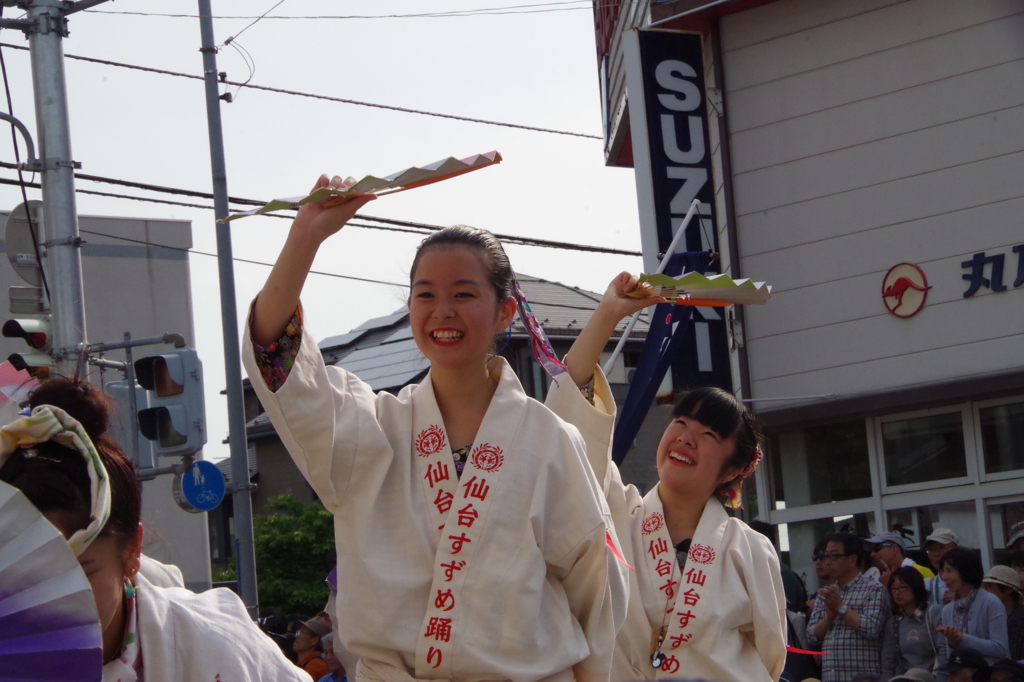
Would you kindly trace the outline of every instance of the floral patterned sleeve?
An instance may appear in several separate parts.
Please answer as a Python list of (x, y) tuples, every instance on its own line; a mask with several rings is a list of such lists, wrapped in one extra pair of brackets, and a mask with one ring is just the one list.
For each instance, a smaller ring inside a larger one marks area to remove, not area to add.
[(289, 374), (299, 350), (302, 332), (302, 316), (301, 309), (297, 309), (295, 314), (287, 326), (283, 335), (275, 342), (264, 348), (253, 342), (256, 364), (266, 385), (275, 392), (283, 386)]

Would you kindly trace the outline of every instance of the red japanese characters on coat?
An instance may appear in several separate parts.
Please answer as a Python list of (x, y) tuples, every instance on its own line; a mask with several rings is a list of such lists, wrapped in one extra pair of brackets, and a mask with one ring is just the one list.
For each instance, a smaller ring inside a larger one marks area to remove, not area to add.
[(499, 470), (503, 464), (504, 460), (501, 448), (485, 443), (478, 446), (473, 452), (470, 459), (473, 466), (483, 471), (491, 472), (495, 472)]
[(442, 429), (436, 425), (432, 425), (420, 432), (415, 441), (415, 449), (419, 456), (428, 456), (440, 452), (445, 445), (446, 441), (445, 435)]
[(450, 480), (449, 467), (443, 462), (435, 462), (428, 467), (427, 472), (423, 478), (428, 481), (431, 488), (434, 488), (435, 484), (443, 480)]
[(664, 516), (659, 512), (653, 512), (652, 514), (645, 518), (642, 524), (642, 531), (644, 535), (649, 535), (658, 531), (664, 524)]

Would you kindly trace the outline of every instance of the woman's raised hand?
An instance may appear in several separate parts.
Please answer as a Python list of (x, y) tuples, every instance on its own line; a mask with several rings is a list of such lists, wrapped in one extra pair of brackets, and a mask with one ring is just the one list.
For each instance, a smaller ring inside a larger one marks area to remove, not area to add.
[(649, 294), (640, 298), (628, 295), (643, 290), (644, 286), (639, 284), (637, 277), (627, 272), (622, 272), (611, 281), (601, 301), (565, 357), (564, 361), (572, 378), (579, 387), (589, 382), (600, 355), (619, 322), (624, 318), (644, 308), (657, 303), (668, 302), (664, 297), (651, 295), (649, 287), (645, 293)]
[[(301, 207), (292, 225), (284, 246), (269, 276), (254, 305), (250, 328), (252, 340), (265, 348), (280, 338), (297, 308), (301, 291), (318, 249), (323, 241), (340, 230), (362, 206), (375, 199), (375, 195), (369, 194), (346, 198), (332, 196), (322, 201), (308, 203)], [(343, 191), (356, 182), (352, 177), (342, 180), (340, 176), (321, 175), (312, 190), (328, 187)]]
[[(318, 244), (339, 231), (363, 205), (377, 198), (373, 193), (346, 198), (334, 195), (322, 201), (308, 203), (301, 207), (293, 223), (292, 230), (311, 239)], [(349, 177), (343, 180), (340, 176), (329, 177), (325, 173), (319, 178), (311, 191), (326, 187), (343, 192), (356, 183), (356, 179)]]
[(622, 272), (611, 281), (601, 301), (595, 314), (600, 313), (614, 319), (616, 323), (622, 319), (654, 304), (668, 302), (663, 296), (655, 296), (648, 285), (640, 283), (638, 277), (628, 272)]

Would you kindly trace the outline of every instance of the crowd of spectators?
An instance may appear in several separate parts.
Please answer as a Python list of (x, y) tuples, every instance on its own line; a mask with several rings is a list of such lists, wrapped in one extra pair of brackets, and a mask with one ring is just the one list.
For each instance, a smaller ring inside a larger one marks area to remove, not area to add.
[(279, 609), (270, 608), (263, 611), (263, 615), (258, 622), (262, 630), (277, 643), (286, 657), (293, 663), (307, 673), (314, 682), (347, 682), (347, 671), (339, 658), (335, 655), (333, 627), (331, 616), (325, 612), (321, 612), (311, 619), (296, 614), (286, 615)]
[[(785, 576), (790, 647), (805, 652), (790, 651), (782, 680), (792, 682), (1024, 682), (1024, 521), (1013, 526), (1007, 548), (1011, 552), (1009, 565), (996, 565), (985, 573), (979, 552), (960, 545), (957, 535), (951, 529), (937, 528), (926, 538), (920, 552), (909, 552), (904, 534), (885, 531), (867, 539), (850, 532), (831, 534), (815, 545), (813, 557), (815, 575), (792, 585), (792, 576)], [(801, 603), (802, 594), (810, 597)]]

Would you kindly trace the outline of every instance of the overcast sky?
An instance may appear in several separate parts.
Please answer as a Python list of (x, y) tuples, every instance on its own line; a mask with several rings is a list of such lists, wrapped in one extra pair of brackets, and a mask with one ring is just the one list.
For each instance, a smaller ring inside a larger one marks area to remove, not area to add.
[[(601, 135), (601, 110), (591, 3), (549, 0), (286, 0), (264, 19), (240, 33), (252, 19), (274, 6), (276, 0), (213, 0), (217, 43), (234, 35), (255, 62), (254, 84), (414, 109), (596, 135)], [(601, 140), (526, 131), (231, 87), (235, 102), (222, 105), (229, 192), (234, 196), (264, 199), (305, 194), (320, 172), (345, 175), (386, 174), (443, 158), (499, 150), (504, 163), (439, 184), (383, 198), (367, 206), (363, 214), (440, 225), (467, 224), (503, 233), (640, 251), (633, 171), (604, 167)], [(66, 60), (74, 160), (83, 162), (83, 173), (200, 191), (212, 189), (203, 82)], [(202, 71), (196, 1), (117, 0), (71, 16), (65, 53), (200, 75)], [(227, 456), (223, 358), (216, 259), (195, 254), (190, 257), (197, 347), (204, 362), (210, 439), (206, 458)], [(346, 332), (371, 317), (387, 314), (404, 304), (406, 289), (313, 275), (302, 294), (309, 327), (317, 339)], [(332, 273), (404, 283), (419, 236), (349, 227), (323, 247), (314, 268)], [(639, 272), (641, 259), (509, 245), (511, 263), (519, 272), (599, 291), (623, 268)], [(79, 214), (191, 220), (196, 251), (216, 252), (213, 212), (78, 194)], [(288, 220), (254, 216), (232, 223), (234, 256), (272, 263), (285, 237)], [(28, 52), (4, 49), (15, 114), (35, 130)], [(268, 274), (268, 267), (235, 263), (240, 317)], [(251, 75), (238, 50), (226, 45), (218, 54), (218, 69), (242, 82)], [(500, 7), (508, 14), (455, 17), (382, 17)], [(0, 205), (11, 209), (22, 200), (16, 187), (0, 186)], [(141, 196), (168, 197), (79, 181), (77, 187)], [(9, 135), (0, 134), (0, 159), (14, 161)], [(1, 42), (25, 45), (20, 32), (0, 31)], [(377, 18), (272, 18), (372, 15)], [(188, 17), (154, 16), (155, 11)]]

